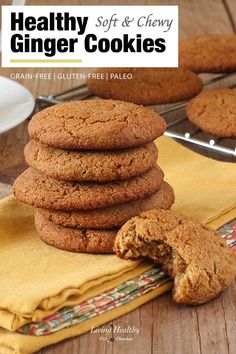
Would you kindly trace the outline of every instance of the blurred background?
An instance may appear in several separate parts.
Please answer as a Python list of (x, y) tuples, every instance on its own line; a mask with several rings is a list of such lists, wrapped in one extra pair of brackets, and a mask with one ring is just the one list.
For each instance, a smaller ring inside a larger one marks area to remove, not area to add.
[[(95, 0), (91, 1), (71, 0), (62, 0), (58, 1), (52, 0), (0, 0), (1, 5), (23, 4), (28, 5), (103, 5), (107, 4), (112, 5), (179, 5), (179, 32), (180, 38), (198, 34), (226, 34), (236, 32), (236, 0), (187, 0), (179, 1), (173, 0), (165, 1), (161, 0), (157, 1), (148, 0), (142, 1), (124, 1), (119, 0), (103, 1)], [(9, 189), (9, 185), (24, 167), (23, 148), (27, 139), (27, 120), (21, 124), (5, 133), (0, 134), (0, 196), (5, 194)], [(38, 95), (47, 95), (66, 90), (81, 83), (81, 81), (71, 79), (59, 80), (27, 79), (23, 75), (15, 79), (31, 92), (34, 97)], [(0, 68), (0, 76), (11, 77), (9, 75), (41, 72), (42, 73), (54, 72), (61, 73), (66, 73), (87, 72), (92, 70), (92, 68), (85, 69), (71, 68), (59, 68), (55, 69), (39, 68)], [(1, 120), (1, 111), (0, 113), (0, 122)]]

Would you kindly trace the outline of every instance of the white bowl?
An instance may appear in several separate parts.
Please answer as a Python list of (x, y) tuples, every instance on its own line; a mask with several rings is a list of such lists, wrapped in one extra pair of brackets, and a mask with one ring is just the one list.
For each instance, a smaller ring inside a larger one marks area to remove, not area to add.
[(23, 86), (16, 82), (0, 75), (0, 133), (3, 133), (15, 127), (27, 119), (33, 111), (35, 104), (35, 100), (31, 93)]

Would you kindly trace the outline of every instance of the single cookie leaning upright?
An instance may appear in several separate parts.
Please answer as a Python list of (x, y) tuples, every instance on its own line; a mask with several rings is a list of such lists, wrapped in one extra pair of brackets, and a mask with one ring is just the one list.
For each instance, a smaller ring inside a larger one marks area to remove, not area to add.
[(180, 42), (179, 51), (179, 63), (180, 65), (190, 69), (197, 73), (211, 72), (214, 73), (232, 72), (236, 71), (236, 35), (201, 35), (199, 36), (190, 37)]
[(134, 148), (114, 150), (95, 152), (97, 151), (71, 151), (50, 147), (43, 144), (38, 141), (32, 140), (25, 147), (25, 157), (27, 164), (49, 176), (62, 180), (75, 181), (94, 181), (105, 182), (115, 180), (122, 180), (137, 176), (145, 172), (154, 166), (156, 162), (158, 153), (155, 143), (150, 143)]
[[(195, 74), (189, 70), (184, 68), (100, 68), (95, 72), (98, 74), (106, 74), (106, 80), (92, 78), (87, 80), (87, 86), (95, 95), (104, 98), (118, 99), (145, 105), (171, 103), (180, 101), (194, 97), (197, 94), (202, 90), (203, 84), (201, 79)], [(119, 79), (115, 76), (123, 75), (126, 74), (132, 74), (132, 79)]]
[(122, 226), (124, 223), (132, 217), (138, 215), (142, 212), (155, 208), (159, 208), (166, 209), (170, 208), (173, 203), (175, 198), (172, 187), (168, 183), (163, 181), (158, 191), (147, 198), (135, 201), (103, 208), (90, 210), (78, 210), (68, 211), (45, 209), (39, 209), (39, 213), (43, 215), (45, 218), (54, 223), (66, 227), (83, 228), (90, 229), (109, 229)]
[(189, 119), (196, 125), (204, 131), (221, 137), (236, 137), (236, 90), (227, 88), (219, 88), (203, 92), (199, 95), (190, 101), (187, 106), (187, 115)]
[(131, 103), (111, 100), (85, 100), (64, 103), (47, 108), (36, 114), (31, 120), (28, 127), (30, 137), (35, 140), (38, 140), (51, 146), (68, 149), (80, 149), (84, 150), (95, 149), (99, 150), (106, 149), (128, 148), (145, 144), (152, 141), (164, 133), (166, 126), (165, 120), (152, 110)]
[(115, 237), (117, 233), (117, 230), (86, 230), (84, 229), (80, 230), (76, 229), (66, 228), (56, 225), (49, 221), (37, 212), (35, 218), (35, 224), (37, 232), (41, 240), (47, 244), (66, 251), (85, 253), (114, 253), (113, 248)]
[(221, 292), (230, 285), (236, 274), (236, 258), (232, 250), (229, 249), (226, 243), (217, 232), (202, 224), (170, 210), (153, 210), (144, 213), (137, 217), (131, 219), (121, 228), (116, 237), (114, 248), (117, 255), (123, 259), (137, 259), (141, 257), (148, 258), (161, 265), (174, 280), (173, 297), (176, 302), (190, 304), (198, 304), (206, 302), (214, 298)]
[(70, 210), (77, 209), (86, 210), (105, 207), (126, 202), (142, 199), (156, 192), (161, 186), (163, 179), (163, 171), (157, 166), (139, 176), (127, 180), (121, 181), (103, 183), (87, 182), (69, 182), (61, 181), (45, 175), (30, 167), (25, 171), (16, 179), (13, 187), (13, 191), (17, 199), (24, 203), (34, 206), (43, 208), (65, 210)]

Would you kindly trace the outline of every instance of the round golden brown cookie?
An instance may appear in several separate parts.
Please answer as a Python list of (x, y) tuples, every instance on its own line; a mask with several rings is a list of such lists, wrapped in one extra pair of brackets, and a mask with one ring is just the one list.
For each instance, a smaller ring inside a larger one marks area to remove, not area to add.
[(179, 53), (179, 65), (183, 66), (192, 70), (197, 73), (201, 73), (208, 72), (217, 73), (232, 72), (236, 71), (236, 35), (202, 35), (198, 36), (190, 37), (180, 42)]
[(202, 93), (190, 101), (187, 106), (187, 116), (193, 123), (204, 131), (213, 134), (217, 136), (226, 137), (236, 137), (236, 90), (227, 88), (220, 88), (216, 89), (213, 89)]
[(232, 250), (229, 249), (226, 243), (216, 231), (196, 221), (174, 212), (170, 210), (154, 210), (143, 213), (138, 217), (133, 218), (123, 225), (116, 237), (114, 248), (117, 255), (123, 259), (137, 259), (141, 257), (148, 258), (161, 265), (174, 280), (173, 297), (176, 302), (190, 304), (198, 304), (206, 302), (214, 298), (221, 292), (230, 285), (236, 274), (236, 257)]
[(68, 149), (83, 149), (87, 150), (91, 149), (111, 149), (132, 147), (141, 145), (152, 141), (164, 133), (166, 126), (164, 119), (151, 109), (146, 108), (131, 103), (111, 100), (85, 100), (81, 101), (73, 101), (47, 108), (34, 115), (29, 124), (28, 128), (30, 137), (43, 143), (56, 147)]
[(155, 208), (159, 208), (166, 209), (170, 208), (174, 201), (174, 193), (172, 188), (167, 182), (163, 182), (159, 190), (152, 195), (144, 199), (128, 203), (126, 203), (105, 208), (91, 210), (89, 211), (62, 211), (58, 210), (40, 209), (40, 213), (46, 218), (56, 224), (66, 227), (97, 229), (110, 229), (115, 227), (119, 227), (132, 217), (138, 215), (142, 212)]
[[(196, 74), (185, 68), (102, 68), (97, 69), (97, 73), (106, 73), (106, 80), (98, 79), (88, 79), (87, 84), (88, 88), (96, 95), (103, 98), (109, 98), (123, 100), (145, 105), (171, 103), (180, 101), (194, 97), (197, 94), (201, 91), (203, 86), (202, 81)], [(113, 76), (114, 72), (120, 75), (131, 73), (132, 75), (132, 79), (118, 79)]]
[(20, 175), (16, 180), (13, 187), (14, 193), (17, 199), (24, 203), (42, 208), (66, 210), (80, 209), (85, 210), (105, 207), (121, 203), (142, 199), (156, 192), (160, 187), (163, 180), (163, 171), (157, 166), (140, 176), (130, 179), (122, 181), (103, 183), (105, 184), (90, 182), (69, 182), (61, 181), (45, 175), (30, 167)]
[(104, 253), (114, 253), (113, 248), (115, 237), (117, 233), (117, 230), (91, 230), (67, 228), (56, 225), (49, 221), (42, 215), (37, 211), (35, 218), (35, 224), (37, 232), (41, 240), (47, 244), (63, 250), (68, 251), (82, 253), (93, 253), (97, 254)]
[(32, 140), (25, 146), (25, 157), (27, 164), (49, 176), (62, 180), (75, 181), (96, 181), (103, 182), (115, 180), (122, 180), (137, 176), (145, 172), (154, 166), (156, 162), (158, 153), (155, 143), (150, 143), (134, 148), (95, 152), (97, 151), (71, 151), (50, 147), (41, 143), (38, 141)]

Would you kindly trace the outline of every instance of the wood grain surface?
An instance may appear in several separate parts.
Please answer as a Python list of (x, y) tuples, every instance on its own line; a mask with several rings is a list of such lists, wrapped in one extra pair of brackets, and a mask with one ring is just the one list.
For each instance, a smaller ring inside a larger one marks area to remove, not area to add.
[[(217, 299), (208, 304), (196, 307), (179, 306), (171, 302), (171, 294), (165, 294), (146, 304), (134, 311), (111, 322), (107, 325), (115, 324), (135, 326), (141, 329), (141, 334), (136, 336), (132, 342), (104, 342), (99, 340), (99, 335), (88, 333), (41, 350), (36, 354), (86, 354), (90, 353), (109, 354), (130, 354), (139, 353), (152, 354), (236, 354), (236, 283)], [(178, 4), (180, 8), (180, 38), (197, 34), (214, 33), (220, 34), (227, 33), (232, 33), (236, 31), (236, 0), (190, 0), (180, 1), (170, 0), (168, 1), (158, 1), (158, 4)], [(0, 136), (0, 197), (10, 194), (12, 181), (25, 167), (23, 155), (23, 147), (27, 139), (27, 121), (14, 129)], [(19, 78), (16, 80), (28, 88), (35, 95), (46, 95), (70, 88), (81, 83), (75, 80), (29, 80), (25, 78)], [(44, 0), (39, 1), (29, 0), (25, 3), (32, 5), (42, 5), (69, 4), (73, 5), (86, 4), (133, 4), (137, 5), (152, 4), (157, 4), (156, 1), (92, 1), (66, 0), (62, 1)], [(69, 73), (82, 71), (78, 69), (48, 69), (44, 68), (38, 69), (6, 69), (0, 68), (0, 75), (9, 76), (13, 74), (44, 72), (60, 72)], [(3, 0), (0, 5), (11, 3)]]

